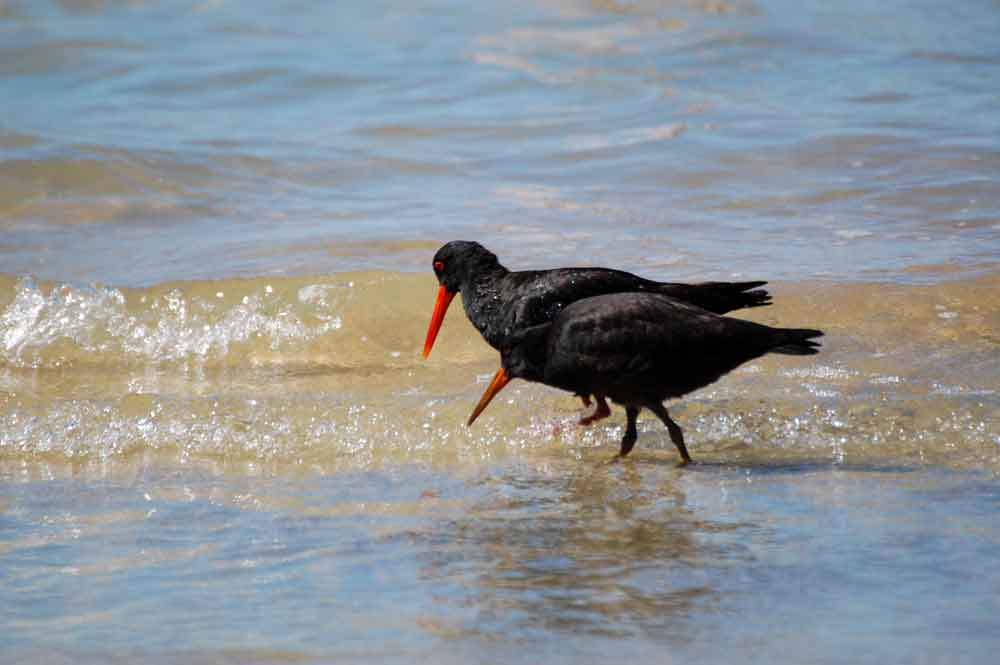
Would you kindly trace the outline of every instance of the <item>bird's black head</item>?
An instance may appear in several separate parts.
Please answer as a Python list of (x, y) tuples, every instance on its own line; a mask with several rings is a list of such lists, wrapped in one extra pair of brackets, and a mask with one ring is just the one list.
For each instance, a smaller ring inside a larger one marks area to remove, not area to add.
[(500, 348), (502, 365), (507, 374), (514, 378), (519, 378), (530, 381), (542, 381), (546, 362), (548, 333), (552, 323), (546, 323), (515, 331), (506, 338)]
[(496, 255), (478, 243), (470, 241), (451, 241), (442, 246), (434, 255), (432, 265), (440, 285), (445, 287), (449, 292), (454, 293), (460, 292), (462, 286), (474, 280), (475, 276), (501, 267)]
[(431, 350), (448, 308), (455, 295), (463, 290), (465, 286), (479, 282), (488, 275), (506, 272), (495, 256), (478, 243), (467, 241), (451, 241), (440, 248), (433, 257), (432, 266), (439, 283), (439, 289), (424, 345), (423, 356), (427, 357)]

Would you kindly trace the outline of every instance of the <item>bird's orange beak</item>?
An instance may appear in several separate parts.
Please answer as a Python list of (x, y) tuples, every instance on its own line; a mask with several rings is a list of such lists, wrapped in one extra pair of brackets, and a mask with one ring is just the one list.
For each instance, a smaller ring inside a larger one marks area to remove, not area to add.
[(428, 357), (437, 336), (447, 310), (456, 293), (450, 292), (442, 285), (439, 289), (429, 326), (422, 354), (424, 358)]
[(497, 394), (510, 382), (511, 378), (501, 366), (496, 373), (467, 422), (467, 426), (471, 426), (480, 414)]

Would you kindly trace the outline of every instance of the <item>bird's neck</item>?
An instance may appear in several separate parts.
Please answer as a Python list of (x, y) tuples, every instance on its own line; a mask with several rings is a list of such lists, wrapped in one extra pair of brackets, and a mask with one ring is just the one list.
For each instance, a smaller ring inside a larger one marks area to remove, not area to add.
[(466, 277), (460, 288), (464, 300), (465, 299), (496, 288), (498, 283), (510, 272), (497, 261), (493, 260), (476, 263), (469, 266), (466, 272)]
[(480, 264), (469, 270), (460, 288), (464, 308), (469, 319), (490, 344), (495, 347), (499, 344), (501, 332), (502, 304), (501, 298), (502, 282), (508, 271), (496, 261), (490, 265)]

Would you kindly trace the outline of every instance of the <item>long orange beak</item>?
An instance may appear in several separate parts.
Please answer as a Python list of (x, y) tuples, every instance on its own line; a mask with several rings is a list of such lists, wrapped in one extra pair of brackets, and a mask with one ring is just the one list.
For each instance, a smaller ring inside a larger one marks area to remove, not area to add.
[(450, 292), (442, 285), (439, 289), (429, 326), (422, 354), (424, 358), (428, 357), (435, 341), (447, 310), (456, 293)]
[(471, 426), (480, 414), (492, 400), (509, 382), (511, 378), (502, 367), (497, 372), (481, 398), (467, 422), (467, 426)]

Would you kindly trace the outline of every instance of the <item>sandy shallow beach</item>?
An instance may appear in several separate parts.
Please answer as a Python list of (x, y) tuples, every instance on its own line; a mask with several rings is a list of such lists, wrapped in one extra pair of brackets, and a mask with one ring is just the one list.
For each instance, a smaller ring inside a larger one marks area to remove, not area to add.
[[(71, 308), (96, 318), (77, 325), (80, 343), (22, 343), (2, 373), (3, 591), (8, 647), (18, 660), (92, 662), (138, 657), (147, 662), (325, 662), (333, 660), (572, 661), (669, 653), (672, 660), (799, 660), (877, 662), (895, 658), (988, 662), (997, 616), (998, 413), (996, 277), (925, 286), (846, 283), (775, 283), (776, 305), (749, 313), (760, 321), (807, 321), (828, 331), (821, 356), (761, 359), (672, 406), (697, 464), (677, 470), (676, 452), (658, 420), (640, 419), (640, 444), (628, 460), (610, 465), (625, 420), (620, 409), (599, 427), (578, 428), (579, 402), (566, 393), (516, 382), (472, 429), (463, 425), (497, 359), (462, 316), (451, 316), (429, 361), (418, 358), (433, 279), (397, 273), (354, 273), (311, 278), (231, 281), (97, 292), (8, 281), (15, 302), (43, 302), (33, 330), (47, 330)], [(148, 354), (175, 353), (182, 339), (188, 351), (152, 364)]]
[[(0, 661), (8, 663), (608, 662), (631, 658), (660, 663), (990, 663), (1000, 645), (1000, 125), (996, 93), (998, 13), (992, 3), (722, 1), (482, 3), (85, 2), (0, 2), (0, 522)], [(577, 264), (613, 266), (661, 280), (769, 280), (773, 306), (733, 313), (766, 324), (824, 329), (820, 355), (760, 359), (669, 406), (696, 463), (682, 470), (663, 425), (646, 414), (632, 456), (613, 465), (625, 415), (580, 429), (579, 399), (542, 386), (513, 382), (470, 429), (464, 423), (499, 362), (455, 303), (429, 360), (419, 357), (436, 289), (430, 258), (443, 241), (480, 240), (514, 270)]]

